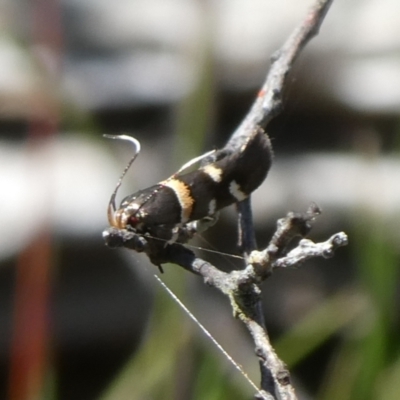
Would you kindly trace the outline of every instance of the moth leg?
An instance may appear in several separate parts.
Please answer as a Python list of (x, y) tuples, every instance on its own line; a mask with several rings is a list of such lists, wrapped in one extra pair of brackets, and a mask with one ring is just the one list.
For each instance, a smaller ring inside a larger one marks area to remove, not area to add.
[(196, 233), (200, 233), (205, 231), (214, 225), (218, 221), (219, 217), (219, 212), (215, 212), (215, 213), (209, 216), (207, 216), (199, 220), (191, 222), (186, 225), (187, 229), (193, 230)]
[(182, 226), (176, 225), (171, 231), (171, 238), (165, 244), (182, 243), (186, 243), (191, 239), (197, 234), (205, 231), (216, 223), (219, 217), (219, 212), (217, 212), (212, 215), (203, 218), (199, 220), (190, 222)]

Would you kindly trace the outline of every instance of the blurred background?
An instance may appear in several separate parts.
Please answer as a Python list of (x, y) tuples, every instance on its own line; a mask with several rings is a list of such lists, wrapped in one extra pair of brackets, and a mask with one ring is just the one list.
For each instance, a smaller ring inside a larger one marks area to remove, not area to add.
[[(246, 113), (267, 71), (270, 57), (303, 18), (312, 0), (117, 0), (1, 0), (0, 11), (0, 398), (15, 400), (49, 399), (60, 400), (251, 399), (254, 391), (159, 286), (152, 275), (158, 271), (144, 256), (124, 250), (106, 249), (100, 233), (107, 227), (106, 210), (110, 195), (133, 150), (126, 143), (103, 140), (102, 135), (128, 133), (142, 141), (142, 152), (122, 186), (121, 197), (166, 178), (187, 160), (213, 148), (222, 146)], [(396, 0), (335, 0), (319, 34), (304, 51), (291, 74), (285, 96), (285, 110), (268, 127), (275, 151), (275, 163), (266, 181), (252, 198), (259, 247), (266, 246), (278, 220), (289, 211), (303, 212), (313, 200), (324, 210), (309, 237), (319, 242), (342, 230), (349, 234), (349, 247), (339, 249), (332, 260), (314, 259), (298, 269), (278, 271), (262, 285), (268, 330), (279, 355), (289, 365), (300, 399), (375, 399), (394, 400), (400, 398), (399, 284), (400, 156), (400, 2)], [(257, 383), (258, 365), (249, 335), (231, 314), (227, 300), (178, 267), (167, 264), (163, 278)], [(235, 209), (223, 211), (219, 222), (192, 245), (237, 255)], [(198, 253), (224, 270), (242, 267), (230, 256), (203, 251)]]

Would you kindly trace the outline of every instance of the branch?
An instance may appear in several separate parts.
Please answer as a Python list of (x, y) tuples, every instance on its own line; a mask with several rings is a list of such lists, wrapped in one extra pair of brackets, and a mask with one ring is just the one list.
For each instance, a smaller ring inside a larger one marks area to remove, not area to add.
[[(253, 130), (258, 125), (264, 127), (281, 111), (283, 94), (287, 76), (297, 57), (306, 44), (317, 34), (324, 18), (333, 0), (318, 0), (310, 10), (303, 22), (297, 27), (280, 50), (272, 58), (272, 65), (254, 103), (249, 112), (230, 139), (227, 146), (236, 149), (242, 145)], [(261, 387), (278, 398), (285, 399), (297, 399), (294, 390), (290, 383), (290, 376), (283, 363), (277, 356), (268, 339), (262, 313), (261, 301), (257, 299), (248, 315), (256, 315), (252, 320), (243, 315), (242, 319), (253, 338), (260, 361), (261, 375)], [(274, 266), (273, 261), (278, 261), (278, 257), (283, 254), (288, 244), (295, 235), (309, 231), (309, 224), (320, 211), (310, 209), (309, 218), (298, 218), (294, 215), (290, 215), (286, 220), (287, 224), (281, 223), (271, 242), (260, 259), (255, 262), (250, 258), (255, 257), (258, 253), (251, 253), (247, 263), (261, 272), (260, 277), (265, 278), (270, 274)], [(255, 248), (255, 241), (252, 234), (253, 227), (246, 215), (251, 215), (250, 199), (238, 206), (238, 213), (240, 232), (240, 247), (244, 250), (246, 255)], [(296, 258), (288, 255), (289, 259), (295, 261)], [(292, 229), (296, 226), (304, 229)], [(284, 260), (280, 264), (285, 265)]]
[(271, 59), (271, 67), (253, 105), (247, 115), (232, 136), (228, 143), (228, 146), (238, 147), (237, 142), (243, 143), (245, 139), (256, 126), (266, 127), (269, 121), (277, 115), (281, 111), (282, 107), (283, 90), (285, 86), (287, 76), (299, 54), (305, 46), (312, 38), (316, 36), (327, 12), (333, 1), (334, 0), (317, 0), (315, 4), (311, 7), (303, 22), (296, 28), (281, 48), (274, 55)]
[(321, 243), (314, 243), (307, 239), (300, 240), (297, 247), (288, 252), (288, 245), (297, 237), (302, 237), (310, 231), (312, 224), (320, 213), (320, 209), (313, 203), (304, 214), (290, 212), (285, 218), (278, 220), (276, 231), (267, 247), (261, 251), (252, 251), (248, 258), (248, 264), (245, 269), (232, 271), (228, 273), (222, 271), (210, 263), (198, 257), (183, 245), (178, 243), (170, 244), (136, 234), (132, 232), (110, 228), (102, 234), (110, 247), (125, 247), (140, 252), (146, 252), (154, 264), (159, 266), (163, 263), (170, 262), (180, 266), (189, 271), (203, 277), (205, 283), (216, 288), (229, 297), (235, 316), (243, 322), (253, 338), (256, 353), (259, 358), (261, 373), (261, 390), (257, 395), (258, 399), (297, 399), (294, 389), (291, 384), (289, 371), (276, 354), (269, 340), (266, 330), (261, 305), (259, 284), (270, 276), (274, 268), (294, 267), (313, 257), (333, 257), (335, 249), (348, 244), (346, 233), (341, 232), (336, 234), (326, 241)]
[[(229, 297), (235, 316), (243, 322), (253, 338), (256, 353), (259, 358), (261, 373), (261, 388), (275, 399), (297, 399), (294, 389), (291, 384), (290, 374), (285, 365), (276, 354), (269, 340), (266, 330), (261, 305), (259, 284), (270, 276), (274, 268), (291, 267), (298, 266), (306, 260), (315, 257), (332, 257), (335, 250), (339, 247), (347, 245), (348, 241), (345, 233), (341, 232), (334, 235), (324, 243), (314, 243), (303, 238), (295, 249), (288, 251), (287, 246), (294, 238), (303, 236), (311, 230), (311, 225), (320, 213), (319, 207), (312, 204), (305, 214), (290, 213), (284, 218), (278, 221), (276, 231), (266, 249), (250, 253), (247, 267), (243, 270), (226, 273), (220, 270), (208, 262), (189, 254), (184, 246), (178, 246), (170, 255), (171, 261), (194, 273), (202, 276), (205, 283), (216, 288)], [(268, 398), (264, 395), (258, 394), (258, 398)]]
[[(287, 76), (297, 57), (306, 44), (317, 34), (324, 18), (333, 0), (318, 0), (310, 10), (303, 22), (297, 27), (280, 50), (275, 55), (272, 59), (272, 65), (254, 103), (246, 117), (231, 137), (226, 146), (234, 150), (240, 148), (254, 129), (258, 126), (264, 127), (281, 111), (283, 94)], [(278, 224), (278, 229), (267, 248), (261, 255), (256, 252), (249, 253), (256, 248), (251, 217), (251, 207), (250, 198), (238, 204), (238, 220), (240, 237), (239, 246), (247, 257), (247, 261), (251, 269), (259, 271), (258, 279), (265, 279), (271, 273), (273, 268), (278, 266), (293, 265), (310, 257), (322, 254), (331, 254), (335, 247), (329, 244), (334, 243), (346, 244), (347, 239), (343, 236), (330, 241), (326, 248), (321, 245), (313, 248), (309, 242), (301, 242), (300, 247), (302, 251), (292, 252), (279, 263), (279, 256), (283, 255), (289, 242), (298, 234), (306, 234), (310, 229), (310, 223), (321, 211), (311, 207), (306, 216), (301, 217), (292, 214)], [(256, 347), (256, 352), (260, 360), (261, 378), (261, 387), (276, 398), (285, 399), (296, 399), (295, 391), (290, 382), (290, 375), (283, 363), (277, 356), (269, 341), (263, 317), (262, 306), (257, 292), (253, 286), (251, 307), (243, 307), (243, 313), (238, 314), (252, 336)], [(305, 247), (309, 249), (307, 257), (304, 253)]]
[(301, 240), (296, 248), (289, 252), (286, 257), (283, 257), (276, 261), (272, 266), (274, 268), (283, 268), (296, 266), (311, 258), (316, 257), (330, 258), (334, 256), (334, 251), (339, 247), (344, 246), (348, 244), (348, 237), (343, 231), (330, 237), (326, 242), (318, 243), (314, 243), (310, 240), (306, 239)]
[[(171, 244), (156, 238), (144, 235), (139, 235), (130, 231), (110, 228), (102, 234), (109, 247), (125, 247), (140, 252), (145, 252), (153, 263), (161, 268), (161, 264), (169, 262), (179, 265), (187, 270), (203, 277), (205, 283), (216, 288), (229, 297), (235, 316), (243, 322), (253, 338), (257, 355), (259, 359), (261, 372), (261, 390), (256, 396), (260, 399), (268, 399), (293, 400), (297, 399), (294, 389), (291, 384), (289, 371), (276, 354), (269, 340), (265, 325), (262, 308), (259, 284), (270, 276), (274, 268), (280, 268), (297, 265), (312, 257), (330, 257), (337, 248), (347, 244), (347, 236), (342, 232), (333, 236), (326, 242), (316, 244), (303, 238), (294, 250), (288, 252), (288, 245), (297, 237), (303, 237), (309, 232), (312, 223), (320, 213), (319, 208), (313, 204), (305, 214), (289, 213), (285, 218), (278, 221), (277, 229), (267, 248), (257, 252), (251, 214), (250, 198), (238, 203), (240, 246), (246, 257), (246, 269), (225, 273), (206, 261), (196, 257), (194, 253), (183, 245), (188, 237)], [(248, 114), (229, 140), (224, 149), (231, 151), (237, 151), (245, 144), (247, 139), (258, 126), (265, 127), (269, 121), (279, 113), (282, 107), (283, 90), (285, 86), (287, 75), (304, 46), (316, 35), (333, 0), (317, 0), (303, 21), (294, 31), (280, 50), (273, 56), (270, 70)]]
[[(293, 66), (295, 61), (302, 50), (311, 39), (316, 36), (333, 0), (317, 0), (315, 4), (311, 7), (303, 21), (293, 32), (281, 48), (275, 54), (271, 59), (271, 66), (254, 102), (247, 115), (228, 141), (226, 148), (234, 151), (242, 146), (257, 126), (265, 128), (269, 121), (273, 119), (282, 110), (283, 94), (288, 74)], [(238, 204), (238, 222), (240, 229), (240, 236), (241, 240), (239, 246), (246, 254), (255, 249), (255, 241), (252, 233), (253, 229), (251, 224), (246, 216), (251, 215), (250, 204), (250, 199)]]

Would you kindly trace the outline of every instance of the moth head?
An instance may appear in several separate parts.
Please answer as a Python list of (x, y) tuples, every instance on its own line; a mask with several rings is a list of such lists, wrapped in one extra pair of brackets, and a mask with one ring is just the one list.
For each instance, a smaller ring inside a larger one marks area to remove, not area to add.
[(115, 212), (109, 205), (108, 214), (110, 225), (118, 229), (140, 229), (143, 224), (142, 220), (144, 216), (142, 211), (140, 209), (141, 205), (135, 202), (131, 202), (126, 205), (122, 206), (117, 210)]

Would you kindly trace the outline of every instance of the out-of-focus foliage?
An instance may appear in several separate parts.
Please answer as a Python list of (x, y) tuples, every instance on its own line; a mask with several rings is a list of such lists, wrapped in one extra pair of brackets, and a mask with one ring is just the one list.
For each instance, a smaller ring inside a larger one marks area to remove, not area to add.
[[(7, 0), (0, 7), (0, 209), (0, 263), (1, 366), (0, 397), (21, 400), (36, 398), (52, 400), (150, 400), (250, 399), (253, 390), (164, 293), (153, 293), (152, 268), (140, 255), (105, 249), (100, 234), (106, 224), (106, 204), (131, 150), (99, 139), (103, 133), (131, 132), (142, 141), (143, 150), (121, 189), (129, 194), (171, 174), (186, 160), (223, 143), (245, 114), (267, 70), (269, 59), (303, 15), (308, 3), (291, 0), (210, 1), (188, 0), (69, 1), (19, 2)], [(263, 286), (267, 325), (278, 354), (287, 362), (300, 397), (327, 400), (396, 400), (400, 398), (399, 281), (399, 224), (400, 198), (398, 145), (400, 141), (399, 0), (335, 1), (318, 36), (300, 57), (285, 95), (286, 109), (268, 128), (276, 152), (275, 163), (266, 182), (253, 198), (259, 246), (267, 244), (277, 219), (288, 211), (303, 211), (312, 200), (323, 208), (323, 216), (316, 222), (311, 239), (324, 239), (336, 231), (345, 230), (351, 240), (347, 249), (339, 249), (333, 260), (315, 260), (294, 271), (277, 271)], [(164, 277), (179, 296), (199, 314), (210, 329), (257, 383), (259, 369), (248, 335), (231, 315), (226, 299), (198, 289), (187, 275), (173, 266), (166, 266)], [(226, 211), (200, 246), (235, 253), (236, 229), (234, 214)], [(228, 258), (204, 253), (204, 257), (227, 269), (233, 267)], [(40, 286), (39, 266), (27, 271), (29, 265), (49, 266), (46, 285)], [(24, 396), (18, 389), (26, 384), (32, 396)], [(25, 311), (22, 320), (16, 309)]]

